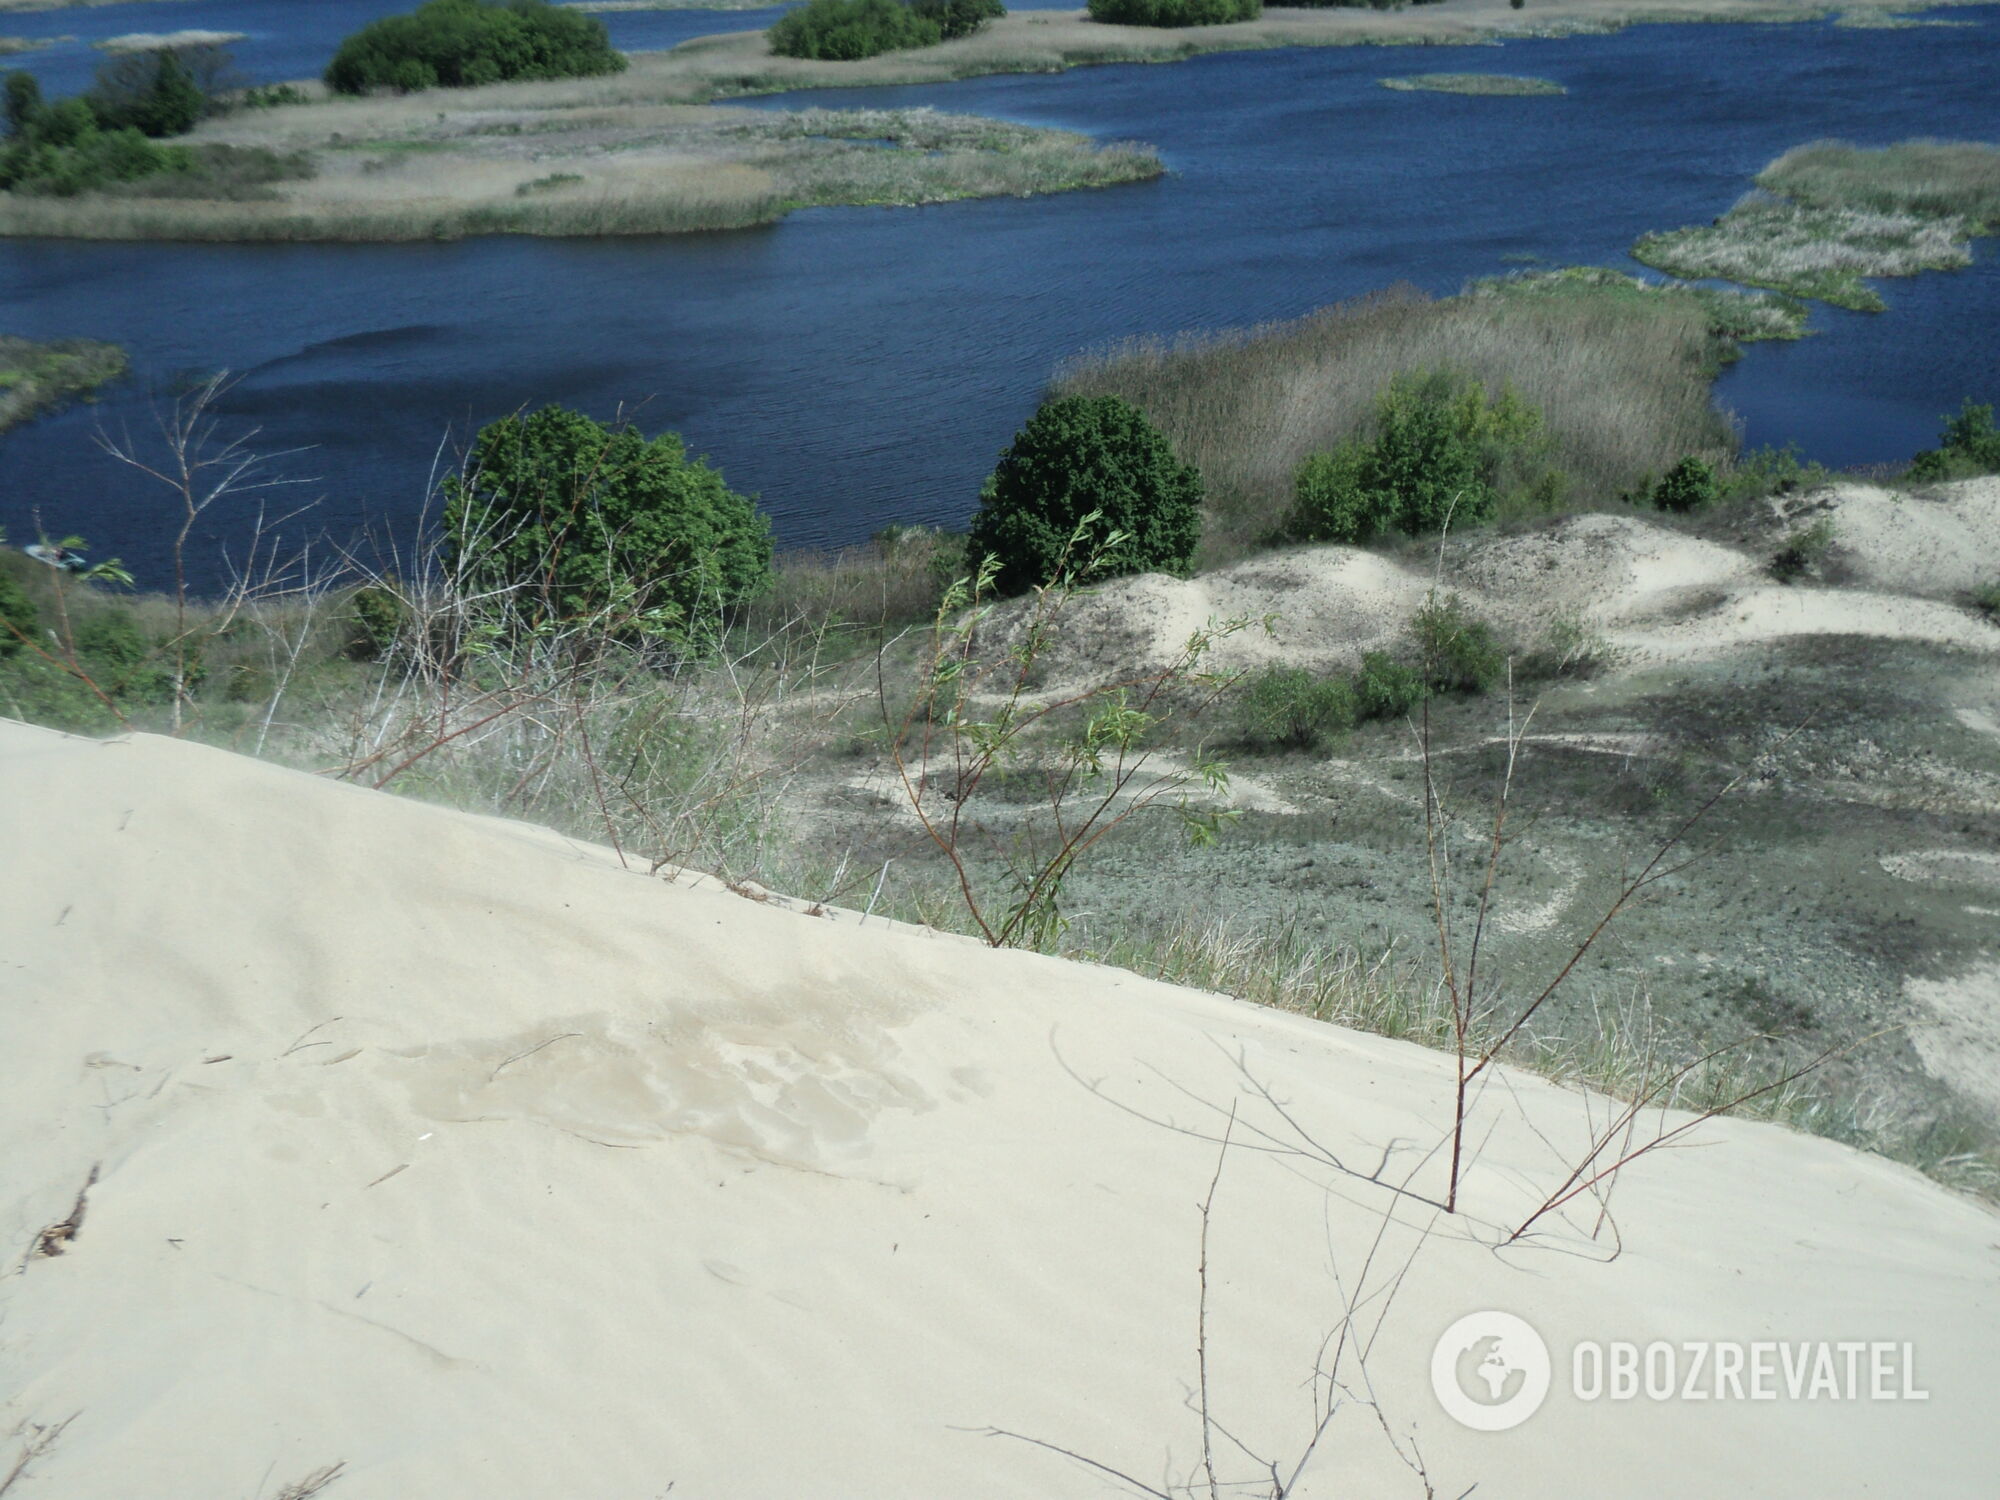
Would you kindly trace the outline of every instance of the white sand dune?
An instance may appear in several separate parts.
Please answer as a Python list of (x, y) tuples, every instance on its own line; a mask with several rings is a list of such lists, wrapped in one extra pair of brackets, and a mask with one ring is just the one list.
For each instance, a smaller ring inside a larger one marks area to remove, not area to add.
[[(1217, 1166), (1212, 1136), (1238, 1111), (1209, 1238), (1209, 1381), (1224, 1479), (1255, 1477), (1233, 1440), (1277, 1460), (1298, 1452), (1313, 1425), (1314, 1358), (1354, 1298), (1373, 1339), (1365, 1369), (1341, 1354), (1345, 1397), (1298, 1496), (1421, 1495), (1389, 1438), (1417, 1446), (1439, 1495), (1647, 1497), (1991, 1496), (2000, 1466), (2000, 1217), (1887, 1162), (1773, 1127), (1725, 1122), (1628, 1170), (1610, 1202), (1622, 1254), (1585, 1207), (1508, 1250), (1493, 1244), (1557, 1182), (1588, 1130), (1582, 1097), (1511, 1074), (1483, 1098), (1464, 1214), (1448, 1216), (1365, 1178), (1376, 1171), (1435, 1194), (1452, 1069), (1444, 1056), (1112, 972), (646, 877), (599, 850), (150, 736), (98, 744), (3, 722), (0, 1136), (0, 1476), (37, 1425), (74, 1419), (20, 1477), (8, 1500), (223, 1500), (262, 1496), (336, 1461), (331, 1500), (924, 1500), (1129, 1494), (1102, 1473), (989, 1427), (1067, 1447), (1167, 1489), (1194, 1474), (1198, 1205)], [(1579, 1402), (1565, 1376), (1577, 1340), (1882, 1340), (1911, 1344), (1924, 1401)], [(1441, 1413), (1426, 1371), (1441, 1330), (1484, 1308), (1526, 1317), (1556, 1352), (1556, 1391), (1513, 1432), (1474, 1434)], [(75, 1234), (56, 1256), (29, 1253), (95, 1172)]]

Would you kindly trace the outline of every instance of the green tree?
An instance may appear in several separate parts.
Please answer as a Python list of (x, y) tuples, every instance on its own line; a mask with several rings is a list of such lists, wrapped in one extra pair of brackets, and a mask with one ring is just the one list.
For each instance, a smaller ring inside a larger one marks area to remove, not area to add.
[(473, 86), (500, 81), (593, 76), (623, 71), (628, 60), (610, 46), (607, 29), (596, 17), (540, 0), (428, 0), (412, 13), (375, 20), (343, 41), (323, 77), (335, 92), (356, 94), (383, 87), (405, 92), (437, 86)]
[(1296, 473), (1293, 531), (1308, 540), (1359, 542), (1383, 531), (1432, 532), (1450, 524), (1475, 524), (1490, 517), (1503, 493), (1526, 496), (1544, 508), (1560, 493), (1560, 474), (1537, 464), (1546, 447), (1542, 416), (1507, 385), (1492, 399), (1481, 382), (1457, 370), (1437, 369), (1399, 374), (1376, 396), (1373, 440), (1352, 439), (1329, 452), (1310, 455)]
[(1909, 477), (1922, 481), (1942, 480), (2000, 471), (2000, 428), (1996, 428), (1993, 405), (1975, 404), (1968, 396), (1957, 414), (1946, 418), (1938, 447), (1916, 454)]
[[(1184, 577), (1191, 571), (1200, 535), (1203, 486), (1198, 471), (1177, 459), (1168, 443), (1137, 408), (1117, 397), (1060, 397), (1044, 403), (1001, 456), (982, 493), (981, 506), (972, 523), (968, 558), (997, 558), (996, 585), (1003, 594), (1017, 594), (1054, 580), (1072, 556), (1092, 559), (1081, 584), (1123, 574), (1156, 571)], [(1096, 516), (1080, 547), (1071, 543), (1080, 525)], [(1114, 533), (1121, 539), (1113, 547), (1100, 544)]]
[(1089, 0), (1087, 9), (1092, 20), (1102, 23), (1165, 27), (1183, 27), (1218, 24), (1255, 19), (1262, 13), (1262, 0)]
[(1004, 17), (1007, 11), (1001, 0), (911, 0), (911, 8), (917, 16), (937, 23), (943, 39), (950, 40), (973, 34), (982, 28), (988, 21)]
[(885, 52), (935, 45), (946, 35), (941, 14), (923, 13), (899, 0), (814, 0), (782, 17), (767, 33), (773, 54), (810, 59), (845, 61), (858, 60)]
[(769, 581), (772, 552), (768, 521), (705, 460), (689, 458), (680, 437), (670, 432), (649, 440), (627, 425), (610, 429), (577, 412), (553, 405), (530, 414), (505, 416), (480, 430), (465, 476), (446, 480), (445, 559), (471, 587), (517, 591), (522, 612), (531, 624), (560, 628), (594, 623), (622, 635), (698, 644), (711, 640), (725, 613), (760, 592)]
[(4, 110), (8, 133), (12, 137), (19, 138), (28, 134), (44, 108), (43, 96), (38, 82), (32, 74), (19, 69), (8, 72), (4, 84)]
[(92, 88), (84, 97), (102, 130), (132, 128), (153, 139), (187, 134), (209, 110), (209, 99), (181, 55), (171, 48), (117, 57), (100, 68)]

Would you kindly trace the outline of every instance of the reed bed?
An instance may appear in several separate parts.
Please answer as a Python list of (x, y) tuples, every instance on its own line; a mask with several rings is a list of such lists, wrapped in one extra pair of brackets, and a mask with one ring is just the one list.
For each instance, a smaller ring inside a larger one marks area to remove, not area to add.
[(1207, 480), (1212, 514), (1204, 547), (1211, 565), (1262, 541), (1280, 526), (1293, 505), (1293, 476), (1302, 459), (1365, 430), (1378, 393), (1398, 374), (1445, 367), (1464, 371), (1496, 391), (1506, 383), (1544, 414), (1554, 448), (1549, 459), (1568, 475), (1573, 498), (1605, 502), (1691, 453), (1721, 462), (1734, 450), (1733, 432), (1709, 400), (1719, 343), (1707, 310), (1694, 297), (1603, 295), (1467, 295), (1439, 300), (1405, 287), (1323, 309), (1302, 319), (1229, 333), (1136, 340), (1074, 359), (1057, 371), (1053, 386), (1058, 394), (1117, 395), (1138, 404)]

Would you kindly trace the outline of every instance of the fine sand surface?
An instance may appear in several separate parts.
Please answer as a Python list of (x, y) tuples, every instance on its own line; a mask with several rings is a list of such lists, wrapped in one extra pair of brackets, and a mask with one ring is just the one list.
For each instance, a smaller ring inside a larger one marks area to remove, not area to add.
[[(1888, 1162), (1771, 1126), (1723, 1121), (1625, 1171), (1604, 1222), (1587, 1199), (1509, 1249), (1496, 1244), (1560, 1182), (1588, 1133), (1589, 1100), (1514, 1074), (1481, 1096), (1462, 1215), (1387, 1188), (1436, 1195), (1452, 1070), (1444, 1055), (1102, 970), (624, 870), (609, 852), (148, 735), (102, 743), (0, 722), (4, 1092), (0, 1092), (0, 1475), (40, 1427), (71, 1420), (21, 1474), (9, 1500), (218, 1500), (269, 1495), (337, 1463), (332, 1499), (1003, 1500), (1129, 1494), (1104, 1474), (991, 1427), (1065, 1447), (1167, 1489), (1195, 1475), (1199, 1213), (1233, 1109), (1207, 1245), (1207, 1379), (1223, 1481), (1256, 1478), (1236, 1444), (1285, 1462), (1309, 1439), (1319, 1358), (1347, 1391), (1298, 1496), (1420, 1496), (1413, 1451), (1441, 1496), (1988, 1497), (2000, 1465), (2000, 1217)], [(1577, 1340), (1884, 1340), (1912, 1345), (1922, 1401), (1578, 1402), (1565, 1376)], [(1557, 1388), (1524, 1427), (1477, 1435), (1441, 1414), (1426, 1372), (1440, 1332), (1487, 1308), (1525, 1317), (1555, 1351)]]

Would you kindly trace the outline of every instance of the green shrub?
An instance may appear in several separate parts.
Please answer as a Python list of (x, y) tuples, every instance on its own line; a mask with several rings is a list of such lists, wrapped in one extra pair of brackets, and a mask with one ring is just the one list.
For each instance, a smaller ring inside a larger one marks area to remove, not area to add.
[(1685, 514), (1708, 506), (1718, 498), (1719, 488), (1714, 470), (1698, 456), (1689, 455), (1684, 457), (1669, 470), (1653, 491), (1653, 503), (1658, 510)]
[(1306, 540), (1355, 542), (1392, 529), (1421, 534), (1454, 525), (1475, 524), (1490, 517), (1503, 494), (1544, 509), (1560, 499), (1563, 478), (1540, 461), (1547, 448), (1542, 414), (1523, 402), (1508, 384), (1491, 400), (1481, 382), (1450, 368), (1397, 374), (1376, 398), (1372, 439), (1353, 439), (1328, 452), (1308, 456), (1295, 474), (1295, 506), (1289, 529)]
[(1218, 24), (1255, 19), (1262, 14), (1262, 0), (1088, 0), (1088, 14), (1092, 20), (1102, 23), (1162, 27), (1183, 27)]
[(1384, 653), (1374, 652), (1365, 655), (1354, 685), (1354, 697), (1358, 719), (1400, 718), (1411, 712), (1427, 695), (1423, 677), (1415, 670)]
[(1958, 414), (1946, 418), (1938, 447), (1917, 453), (1908, 474), (1910, 479), (1927, 482), (1967, 477), (2000, 471), (2000, 429), (1996, 429), (1993, 406), (1976, 404), (1966, 397)]
[(777, 55), (823, 60), (857, 60), (887, 52), (935, 45), (944, 38), (941, 21), (920, 13), (901, 0), (811, 0), (805, 7), (789, 12), (769, 29), (770, 50)]
[(324, 76), (328, 87), (339, 93), (357, 94), (384, 88), (405, 92), (440, 86), (475, 86), (502, 81), (594, 76), (622, 71), (628, 64), (624, 56), (610, 47), (607, 29), (598, 18), (539, 0), (428, 0), (411, 13), (375, 21), (343, 40)]
[(919, 17), (937, 23), (943, 39), (950, 40), (973, 34), (982, 28), (988, 21), (1005, 17), (1006, 10), (1002, 0), (911, 0), (911, 8)]
[(1498, 680), (1506, 668), (1506, 656), (1488, 625), (1472, 616), (1461, 597), (1453, 593), (1440, 599), (1433, 595), (1417, 612), (1411, 623), (1424, 685), (1433, 693), (1482, 693)]
[(629, 427), (608, 429), (580, 413), (551, 405), (524, 417), (514, 414), (486, 425), (476, 441), (465, 476), (446, 480), (445, 559), (474, 588), (517, 591), (521, 614), (533, 625), (555, 628), (582, 626), (606, 633), (697, 646), (710, 642), (724, 615), (762, 590), (770, 579), (771, 547), (768, 523), (749, 499), (726, 488), (722, 475), (703, 460), (689, 458), (675, 433), (648, 440)]
[[(1108, 397), (1060, 397), (1044, 403), (1002, 454), (983, 491), (968, 542), (968, 560), (998, 559), (996, 584), (1002, 593), (1022, 593), (1070, 570), (1081, 584), (1124, 574), (1154, 571), (1185, 577), (1191, 571), (1200, 533), (1203, 486), (1198, 472), (1178, 460), (1166, 440), (1134, 405)], [(1079, 554), (1071, 552), (1071, 538), (1093, 513), (1098, 517)], [(1108, 546), (1114, 531), (1123, 539)]]
[(2000, 580), (1983, 584), (1972, 590), (1969, 600), (1971, 607), (1988, 620), (2000, 621)]
[(1273, 667), (1248, 681), (1240, 703), (1241, 741), (1258, 748), (1315, 748), (1327, 739), (1351, 728), (1356, 720), (1356, 696), (1352, 685), (1338, 678), (1318, 678), (1306, 670)]

